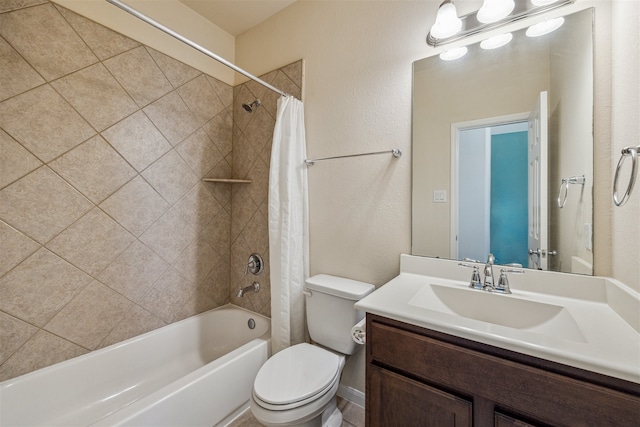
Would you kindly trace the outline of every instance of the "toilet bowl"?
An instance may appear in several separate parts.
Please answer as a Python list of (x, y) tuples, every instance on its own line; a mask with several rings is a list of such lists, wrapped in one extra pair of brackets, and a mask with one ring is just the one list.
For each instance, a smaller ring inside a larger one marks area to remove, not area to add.
[(318, 275), (307, 279), (305, 286), (307, 322), (311, 339), (315, 344), (302, 343), (284, 349), (268, 359), (257, 374), (250, 400), (250, 408), (254, 416), (262, 425), (269, 426), (340, 427), (342, 423), (342, 415), (336, 405), (336, 394), (347, 355), (355, 353), (361, 346), (355, 343), (351, 337), (351, 328), (364, 317), (364, 313), (355, 310), (353, 304), (374, 290), (373, 285), (348, 279), (326, 275)]
[[(250, 404), (251, 410), (258, 421), (267, 426), (341, 426), (342, 417), (335, 404), (337, 390), (342, 370), (345, 363), (345, 357), (311, 344), (302, 343), (283, 350), (272, 357), (262, 367), (255, 380)], [(324, 411), (325, 421), (322, 420)]]

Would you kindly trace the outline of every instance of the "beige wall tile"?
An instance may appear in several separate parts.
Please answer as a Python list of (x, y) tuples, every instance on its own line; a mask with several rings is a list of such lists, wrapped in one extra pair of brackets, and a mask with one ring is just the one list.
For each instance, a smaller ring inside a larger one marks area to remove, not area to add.
[(232, 222), (231, 235), (233, 240), (238, 236), (247, 225), (256, 212), (259, 206), (254, 203), (249, 192), (248, 186), (235, 186), (232, 199)]
[(134, 241), (135, 237), (110, 218), (102, 211), (96, 207), (46, 245), (47, 248), (70, 262), (84, 271), (94, 276), (98, 274), (103, 270)]
[(113, 31), (107, 28), (81, 16), (59, 5), (54, 5), (65, 19), (80, 36), (98, 58), (102, 60), (109, 58), (118, 54), (136, 47), (140, 45), (140, 43)]
[(102, 63), (98, 63), (50, 83), (94, 128), (100, 131), (104, 130), (137, 110), (136, 104), (112, 76)]
[(127, 298), (137, 303), (141, 302), (143, 297), (153, 284), (166, 271), (169, 266), (165, 261), (139, 241), (136, 241), (114, 260), (98, 277), (100, 281)]
[(0, 341), (2, 344), (0, 347), (0, 365), (5, 361), (39, 330), (38, 329), (10, 315), (0, 312)]
[(99, 61), (51, 3), (37, 6), (23, 9), (0, 15), (0, 34), (43, 76), (50, 81)]
[(215, 91), (209, 83), (204, 74), (179, 87), (177, 91), (198, 121), (198, 124), (201, 126), (223, 111), (225, 107)]
[(215, 216), (222, 208), (221, 204), (215, 199), (215, 194), (208, 183), (200, 182), (193, 187), (173, 208), (180, 214), (182, 222), (191, 226), (198, 231), (200, 231), (207, 226)]
[(219, 256), (209, 243), (202, 239), (197, 238), (187, 247), (173, 263), (173, 266), (185, 277), (197, 285), (201, 284), (207, 277), (219, 260)]
[(18, 9), (48, 2), (50, 0), (2, 0), (0, 3), (0, 13)]
[(203, 128), (207, 133), (222, 155), (226, 157), (228, 155), (232, 152), (232, 137), (233, 121), (230, 112), (226, 110), (217, 115), (203, 126)]
[(199, 126), (198, 121), (178, 94), (177, 92), (173, 91), (143, 109), (145, 113), (173, 146), (175, 146), (196, 130)]
[(142, 176), (169, 202), (173, 204), (177, 201), (193, 187), (199, 180), (188, 165), (174, 149), (153, 164), (142, 173)]
[(99, 207), (102, 209), (130, 232), (138, 237), (145, 231), (162, 215), (171, 207), (142, 177), (138, 176), (123, 187), (102, 203)]
[(138, 306), (133, 306), (131, 310), (126, 314), (124, 318), (120, 321), (100, 344), (97, 348), (102, 348), (128, 339), (159, 328), (165, 326), (165, 322), (142, 308)]
[(158, 99), (174, 89), (143, 46), (141, 46), (104, 61), (104, 65), (108, 68), (118, 81), (132, 97), (139, 107), (143, 107)]
[(192, 67), (187, 65), (149, 47), (145, 46), (148, 52), (155, 61), (174, 88), (176, 88), (193, 79), (202, 73)]
[(198, 235), (197, 230), (187, 224), (182, 222), (180, 213), (174, 209), (170, 209), (141, 236), (140, 240), (153, 250), (164, 259), (169, 262), (173, 262), (182, 252)]
[[(32, 17), (55, 15), (49, 46), (56, 46), (72, 26), (99, 58), (107, 61), (113, 70), (93, 61), (77, 68), (67, 66), (76, 60), (62, 59), (63, 64), (50, 64), (52, 69), (64, 70), (54, 85), (73, 103), (74, 108), (50, 85), (34, 80), (0, 103), (0, 137), (2, 165), (0, 172), (0, 225), (0, 326), (9, 328), (10, 346), (1, 331), (0, 359), (9, 357), (0, 368), (1, 380), (71, 357), (86, 351), (69, 339), (91, 348), (103, 347), (194, 314), (231, 302), (269, 316), (270, 306), (266, 196), (271, 135), (277, 95), (252, 82), (233, 88), (181, 63), (119, 35), (64, 9), (47, 3), (45, 12), (34, 10), (0, 17), (1, 34), (5, 22), (26, 27), (14, 36), (26, 45), (44, 38), (42, 31), (28, 41), (24, 37), (37, 32)], [(18, 61), (4, 66), (28, 77), (24, 59), (44, 57), (38, 45), (29, 57), (10, 41), (0, 49), (0, 57)], [(246, 259), (251, 252), (260, 252), (267, 264), (262, 276), (243, 276)], [(198, 182), (202, 175), (224, 178), (242, 173), (255, 182), (247, 186)], [(283, 88), (302, 71), (294, 64), (260, 77), (268, 82), (283, 79)], [(256, 278), (262, 286), (261, 293), (239, 298), (230, 295)], [(143, 104), (168, 89), (165, 76), (175, 89), (140, 110), (121, 86)], [(261, 97), (264, 105), (249, 115), (239, 105)], [(0, 7), (19, 8), (32, 0), (3, 0)], [(30, 337), (37, 327), (54, 328), (59, 337), (43, 330)], [(14, 80), (3, 74), (1, 94)], [(97, 209), (73, 185), (101, 204)], [(101, 131), (102, 140), (76, 109)], [(136, 176), (118, 155), (144, 176)], [(59, 253), (65, 260), (39, 245), (46, 245)], [(99, 111), (106, 99), (111, 101), (106, 111)], [(50, 166), (74, 184), (69, 186)], [(92, 273), (93, 279), (69, 261)]]
[(49, 164), (49, 166), (93, 202), (97, 204), (104, 200), (136, 175), (136, 171), (98, 134), (89, 140), (73, 149)]
[(110, 143), (138, 172), (142, 171), (172, 148), (170, 144), (142, 111), (138, 111), (101, 133)]
[(4, 39), (0, 38), (0, 101), (23, 92), (31, 89), (46, 82), (16, 51), (4, 40)]
[(174, 322), (181, 311), (182, 306), (193, 297), (197, 289), (195, 284), (183, 276), (173, 268), (169, 268), (147, 293), (143, 299), (142, 306), (143, 307), (164, 321), (168, 323)]
[(87, 353), (87, 350), (64, 339), (42, 330), (39, 330), (34, 337), (25, 344), (11, 357), (6, 362), (0, 366), (0, 381), (15, 377)]
[(233, 103), (233, 87), (211, 76), (205, 75), (209, 83), (217, 94), (221, 101), (225, 109), (231, 107)]
[(90, 282), (90, 277), (70, 264), (44, 248), (38, 251), (0, 279), (0, 310), (40, 327), (50, 320), (60, 309), (72, 299), (75, 294)]
[(17, 265), (30, 255), (36, 251), (41, 246), (34, 241), (0, 220), (0, 241), (3, 245), (0, 245), (0, 278), (11, 269)]
[(183, 159), (186, 161), (198, 178), (202, 178), (206, 176), (209, 171), (219, 162), (225, 157), (221, 153), (203, 128), (200, 128), (176, 147), (176, 149)]
[(0, 189), (11, 183), (42, 165), (40, 161), (12, 138), (0, 129)]
[(40, 168), (0, 191), (0, 218), (38, 242), (44, 244), (91, 209), (92, 205), (89, 201), (52, 171), (45, 166)]
[[(230, 212), (231, 196), (232, 184), (227, 184), (204, 182), (204, 183), (222, 206)], [(214, 178), (228, 178), (232, 176), (230, 163), (231, 159), (231, 153), (224, 160), (220, 162), (212, 169), (207, 173), (207, 177)]]
[(202, 238), (210, 244), (212, 248), (217, 251), (219, 257), (229, 261), (231, 240), (230, 237), (231, 219), (231, 215), (223, 209), (218, 214), (214, 216), (212, 220), (201, 233), (200, 236)]
[(0, 126), (10, 135), (43, 161), (47, 162), (79, 144), (95, 134), (94, 129), (57, 93), (48, 85), (44, 85), (0, 103)]
[(228, 260), (221, 260), (219, 264), (214, 267), (203, 283), (199, 285), (195, 293), (191, 299), (185, 303), (177, 315), (177, 318), (182, 319), (216, 308), (229, 303), (229, 271)]
[(132, 309), (133, 303), (98, 281), (93, 281), (84, 289), (49, 322), (45, 325), (44, 329), (88, 349), (94, 350), (109, 333), (124, 317)]

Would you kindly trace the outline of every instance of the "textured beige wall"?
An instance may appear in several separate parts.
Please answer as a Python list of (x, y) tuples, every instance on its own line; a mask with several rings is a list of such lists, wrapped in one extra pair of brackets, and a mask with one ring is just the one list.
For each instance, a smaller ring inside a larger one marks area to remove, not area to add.
[[(327, 2), (310, 0), (296, 3), (236, 40), (236, 60), (238, 65), (256, 72), (264, 72), (300, 58), (305, 58), (305, 111), (308, 151), (310, 157), (356, 153), (397, 147), (404, 150), (405, 156), (397, 161), (383, 156), (319, 163), (309, 171), (311, 273), (332, 273), (381, 285), (398, 273), (399, 253), (410, 253), (411, 203), (411, 66), (414, 60), (438, 53), (424, 42), (439, 2), (398, 1)], [(637, 237), (639, 209), (635, 203), (616, 213), (616, 221), (611, 222), (611, 163), (617, 160), (617, 154), (610, 152), (610, 99), (611, 77), (606, 74), (611, 61), (607, 48), (610, 25), (608, 15), (609, 1), (579, 1), (563, 11), (577, 10), (596, 5), (596, 54), (596, 109), (595, 222), (596, 274), (612, 274), (638, 290), (638, 262), (640, 251), (637, 243), (621, 237), (611, 242), (610, 231), (612, 226), (620, 237), (630, 229)], [(349, 362), (343, 378), (343, 383), (364, 390), (363, 351)], [(630, 87), (622, 86), (618, 92), (620, 109), (637, 106), (637, 79)], [(620, 120), (615, 122), (616, 133), (626, 133), (637, 141), (637, 120)], [(630, 16), (621, 11), (614, 19), (639, 24), (631, 3), (622, 0), (619, 7), (635, 14)], [(619, 32), (614, 35), (614, 46), (630, 35), (629, 46), (637, 45), (637, 28), (625, 34)], [(617, 268), (611, 271), (611, 253), (622, 255), (633, 262), (616, 262)], [(634, 65), (620, 56), (619, 61), (638, 75), (636, 53)], [(461, 13), (468, 12), (467, 2), (460, 2)], [(620, 215), (625, 215), (626, 222), (618, 221)], [(636, 193), (634, 203), (640, 199)], [(633, 80), (631, 72), (626, 77)]]
[[(623, 146), (640, 146), (640, 48), (640, 1), (615, 1), (612, 8), (612, 75), (613, 79), (612, 102), (612, 131), (611, 138), (612, 144), (611, 167), (614, 172)], [(613, 208), (612, 259), (612, 276), (640, 291), (640, 184), (636, 182), (635, 191), (625, 206)], [(627, 158), (625, 167), (627, 178), (630, 162)], [(628, 181), (620, 182), (619, 189), (624, 189)]]

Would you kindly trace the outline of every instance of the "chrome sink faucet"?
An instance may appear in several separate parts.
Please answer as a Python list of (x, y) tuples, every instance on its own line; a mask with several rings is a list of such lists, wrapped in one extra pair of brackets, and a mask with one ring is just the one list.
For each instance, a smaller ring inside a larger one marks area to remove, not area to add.
[[(473, 271), (469, 287), (474, 289), (497, 293), (507, 294), (511, 293), (508, 280), (506, 273), (516, 273), (523, 274), (525, 270), (510, 268), (500, 270), (500, 276), (496, 285), (493, 269), (495, 263), (495, 256), (490, 253), (483, 268), (484, 280), (481, 280), (480, 270), (480, 266), (467, 263), (460, 263), (457, 265), (469, 268), (473, 268)], [(465, 261), (479, 263), (479, 261), (465, 258)]]
[(488, 256), (483, 272), (484, 274), (484, 281), (483, 288), (490, 291), (495, 289), (494, 282), (493, 266), (495, 263), (495, 256), (491, 252)]

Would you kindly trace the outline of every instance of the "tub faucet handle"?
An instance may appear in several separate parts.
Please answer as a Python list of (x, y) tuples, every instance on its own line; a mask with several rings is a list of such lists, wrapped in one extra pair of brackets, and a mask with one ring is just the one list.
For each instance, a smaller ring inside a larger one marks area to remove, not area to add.
[(244, 276), (245, 275), (250, 272), (254, 275), (258, 275), (264, 270), (264, 265), (262, 257), (256, 253), (252, 253), (249, 257), (245, 266)]

